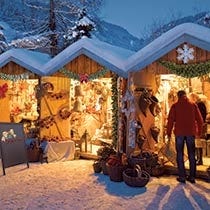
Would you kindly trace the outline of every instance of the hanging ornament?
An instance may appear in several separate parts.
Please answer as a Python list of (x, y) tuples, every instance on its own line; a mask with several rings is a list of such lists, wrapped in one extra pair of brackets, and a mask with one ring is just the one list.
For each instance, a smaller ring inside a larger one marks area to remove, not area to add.
[(132, 112), (135, 112), (134, 99), (133, 95), (132, 95), (128, 89), (127, 88), (125, 95), (122, 99), (121, 104), (121, 112), (125, 113), (126, 117), (128, 118)]
[(186, 44), (184, 44), (182, 48), (178, 48), (177, 51), (178, 55), (177, 58), (179, 61), (183, 61), (184, 64), (188, 63), (189, 60), (193, 60), (194, 58), (194, 54), (193, 56), (194, 50), (193, 48), (188, 48), (190, 47)]
[(87, 83), (89, 79), (88, 76), (88, 74), (80, 74), (79, 76), (81, 84), (82, 83)]
[(8, 84), (6, 83), (1, 86), (0, 87), (0, 98), (2, 98), (6, 97), (6, 93), (8, 90)]

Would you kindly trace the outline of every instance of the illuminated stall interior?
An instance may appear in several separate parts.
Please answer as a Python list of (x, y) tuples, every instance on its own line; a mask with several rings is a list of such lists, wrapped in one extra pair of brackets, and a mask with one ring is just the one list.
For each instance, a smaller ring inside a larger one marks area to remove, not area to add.
[[(12, 62), (2, 68), (0, 84), (1, 102), (0, 118), (2, 122), (7, 122), (24, 123), (25, 130), (28, 137), (39, 137), (40, 140), (46, 140), (50, 142), (58, 142), (71, 140), (75, 141), (76, 146), (80, 148), (81, 152), (91, 153), (96, 154), (97, 149), (104, 143), (112, 143), (112, 94), (111, 90), (112, 88), (111, 75), (109, 71), (87, 57), (82, 55), (78, 57), (75, 61), (66, 65), (65, 70), (56, 72), (54, 75), (39, 78), (22, 67)], [(83, 75), (84, 82), (79, 77), (84, 73), (88, 74), (89, 78)], [(77, 70), (73, 73), (67, 70), (68, 68)], [(80, 68), (84, 69), (88, 72), (81, 72)], [(34, 136), (29, 135), (33, 129)], [(91, 65), (91, 70), (86, 69)], [(85, 66), (81, 65), (82, 62)], [(81, 66), (79, 67), (78, 62)]]
[(35, 88), (38, 84), (38, 77), (34, 74), (30, 72), (22, 67), (12, 62), (8, 63), (8, 64), (1, 68), (0, 90), (1, 96), (1, 101), (0, 120), (3, 122), (13, 122), (17, 123), (25, 121), (30, 121), (32, 122), (37, 120), (39, 116), (38, 109), (38, 103)]
[(69, 140), (73, 140), (81, 152), (95, 154), (99, 147), (104, 143), (112, 143), (112, 139), (111, 135), (112, 129), (112, 84), (110, 72), (86, 56), (81, 55), (77, 58), (68, 64), (62, 69), (50, 76), (46, 77), (42, 77), (42, 84), (48, 88), (45, 94), (41, 99), (41, 118), (43, 121), (43, 125), (40, 129), (41, 133), (41, 138), (45, 138), (49, 141), (55, 141), (57, 142)]
[[(209, 74), (204, 74), (200, 71), (199, 75), (195, 76), (189, 74), (196, 74), (199, 72), (198, 68), (202, 68), (198, 65), (203, 62), (204, 67), (203, 72), (205, 72), (205, 65), (208, 65), (208, 61), (210, 58), (210, 52), (204, 50), (186, 43), (182, 44), (162, 57), (158, 60), (152, 63), (140, 71), (130, 73), (130, 78), (133, 82), (133, 86), (135, 87), (136, 93), (143, 89), (148, 90), (150, 94), (155, 96), (158, 101), (157, 105), (158, 111), (155, 116), (148, 112), (146, 118), (144, 115), (137, 113), (139, 120), (143, 122), (143, 129), (147, 131), (143, 134), (147, 136), (147, 141), (153, 146), (151, 151), (159, 152), (164, 143), (167, 142), (166, 130), (166, 126), (169, 110), (172, 104), (177, 101), (177, 91), (182, 89), (186, 91), (188, 96), (192, 93), (196, 93), (205, 104), (207, 109), (207, 117), (206, 121), (207, 125), (207, 137), (203, 141), (202, 145), (204, 161), (204, 165), (208, 165), (210, 154), (210, 142), (209, 138), (210, 128), (210, 85)], [(154, 126), (158, 127), (160, 131), (157, 142), (155, 142), (147, 128), (149, 126)], [(181, 75), (179, 70), (176, 70), (177, 65), (184, 64), (183, 71), (185, 75)], [(145, 150), (151, 149), (145, 143)], [(139, 97), (135, 102), (139, 103)], [(195, 66), (190, 67), (191, 63)], [(186, 56), (188, 60), (186, 61)]]

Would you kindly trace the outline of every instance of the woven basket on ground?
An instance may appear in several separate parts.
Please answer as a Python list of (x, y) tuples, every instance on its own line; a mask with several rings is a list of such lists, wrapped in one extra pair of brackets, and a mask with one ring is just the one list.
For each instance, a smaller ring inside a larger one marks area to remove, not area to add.
[(39, 161), (40, 153), (39, 148), (34, 147), (33, 149), (27, 149), (27, 153), (28, 161), (31, 162), (38, 162)]
[(126, 168), (126, 166), (122, 165), (118, 165), (114, 166), (107, 164), (108, 172), (109, 176), (111, 181), (119, 182), (123, 181), (123, 172)]
[(123, 179), (126, 184), (132, 187), (142, 187), (146, 186), (150, 179), (150, 175), (145, 171), (143, 170), (141, 171), (141, 175), (139, 175), (137, 170), (136, 169), (132, 169), (128, 168), (129, 169), (124, 170), (123, 175)]
[(138, 165), (143, 169), (147, 168), (146, 167), (146, 158), (135, 157), (132, 157), (128, 158), (128, 163), (131, 168), (133, 168), (137, 165)]
[(158, 161), (158, 155), (154, 153), (151, 153), (151, 156), (146, 158), (146, 166), (148, 167), (152, 167), (156, 165), (157, 165)]
[(102, 171), (104, 175), (108, 175), (109, 174), (108, 171), (107, 165), (105, 160), (103, 160), (102, 162), (101, 160), (101, 165)]
[(151, 176), (158, 177), (163, 175), (165, 171), (165, 167), (162, 165), (156, 165), (156, 166), (151, 168)]
[(210, 176), (210, 165), (206, 170), (208, 174), (209, 178)]
[(95, 173), (101, 173), (102, 169), (101, 164), (99, 161), (95, 161), (93, 164), (93, 168)]

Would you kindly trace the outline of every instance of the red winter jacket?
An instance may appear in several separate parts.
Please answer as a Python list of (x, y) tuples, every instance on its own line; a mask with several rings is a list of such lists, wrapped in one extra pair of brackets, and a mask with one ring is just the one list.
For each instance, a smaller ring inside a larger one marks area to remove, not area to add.
[(194, 103), (190, 102), (188, 98), (185, 96), (180, 97), (177, 102), (172, 105), (170, 110), (169, 112), (167, 126), (167, 133), (168, 137), (171, 137), (171, 135), (173, 127), (174, 127), (174, 132), (175, 136), (200, 136), (202, 131), (203, 121), (202, 117), (197, 105)]

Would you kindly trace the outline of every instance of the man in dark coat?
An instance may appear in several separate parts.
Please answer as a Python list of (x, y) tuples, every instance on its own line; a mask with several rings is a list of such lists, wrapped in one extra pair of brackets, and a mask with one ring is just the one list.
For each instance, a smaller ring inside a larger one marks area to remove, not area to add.
[[(175, 140), (177, 156), (176, 158), (178, 169), (178, 175), (177, 181), (184, 183), (186, 179), (192, 183), (195, 183), (196, 171), (195, 145), (195, 137), (201, 135), (202, 130), (203, 120), (200, 112), (197, 105), (194, 103), (189, 101), (184, 90), (180, 90), (177, 94), (179, 100), (171, 106), (168, 117), (167, 128), (167, 134), (170, 141), (171, 137), (173, 127), (174, 128)], [(190, 170), (189, 176), (186, 176), (186, 172), (184, 162), (184, 144), (186, 143), (189, 162), (189, 166)]]

